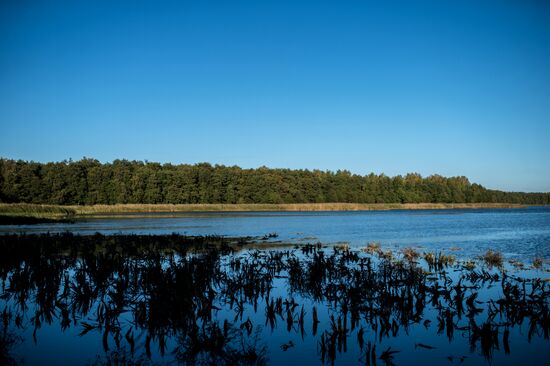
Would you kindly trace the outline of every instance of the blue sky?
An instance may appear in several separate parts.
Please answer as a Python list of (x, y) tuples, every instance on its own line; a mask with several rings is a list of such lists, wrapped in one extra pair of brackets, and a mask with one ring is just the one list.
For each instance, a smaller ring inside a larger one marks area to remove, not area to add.
[(178, 163), (207, 162), (248, 167), (259, 166), (337, 170), (346, 169), (359, 173), (463, 175), (492, 189), (550, 192), (550, 3), (543, 1), (230, 1), (172, 2), (156, 1), (0, 1), (0, 157), (45, 161), (94, 157), (104, 162), (119, 158)]

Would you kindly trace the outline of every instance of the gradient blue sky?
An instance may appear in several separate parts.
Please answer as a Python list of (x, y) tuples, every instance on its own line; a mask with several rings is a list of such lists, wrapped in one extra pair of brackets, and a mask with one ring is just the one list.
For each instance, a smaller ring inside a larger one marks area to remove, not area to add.
[(104, 162), (120, 158), (179, 163), (207, 162), (248, 167), (260, 166), (319, 169), (346, 169), (359, 173), (463, 175), (492, 189), (550, 192), (550, 3), (546, 1), (259, 1), (174, 1), (36, 1), (6, 0), (0, 1), (0, 157), (44, 161), (94, 157)]

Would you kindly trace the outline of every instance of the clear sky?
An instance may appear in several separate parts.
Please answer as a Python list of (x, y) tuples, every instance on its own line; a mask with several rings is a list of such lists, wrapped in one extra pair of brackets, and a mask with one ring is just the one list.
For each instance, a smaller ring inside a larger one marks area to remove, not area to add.
[(178, 163), (207, 162), (248, 167), (259, 166), (337, 170), (346, 169), (359, 173), (464, 175), (489, 188), (529, 191), (550, 191), (550, 2), (542, 0), (454, 1), (193, 1), (43, 1), (1, 0), (0, 5), (0, 157), (46, 162), (91, 157), (104, 161), (121, 158)]

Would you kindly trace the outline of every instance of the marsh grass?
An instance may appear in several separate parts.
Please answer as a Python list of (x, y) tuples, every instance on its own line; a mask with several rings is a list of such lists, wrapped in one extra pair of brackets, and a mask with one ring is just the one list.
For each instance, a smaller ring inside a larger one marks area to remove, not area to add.
[[(392, 365), (394, 358), (411, 356), (399, 338), (423, 326), (427, 337), (447, 337), (449, 343), (461, 339), (447, 350), (460, 352), (470, 350), (469, 358), (483, 357), (489, 365), (494, 353), (502, 349), (508, 355), (511, 343), (516, 352), (526, 351), (508, 340), (510, 335), (526, 334), (527, 339), (549, 337), (548, 301), (550, 294), (544, 280), (513, 278), (497, 271), (463, 271), (458, 264), (450, 271), (442, 266), (455, 263), (454, 257), (440, 253), (428, 253), (424, 255), (434, 269), (428, 273), (421, 265), (384, 257), (392, 251), (382, 251), (378, 245), (372, 244), (372, 254), (357, 250), (330, 250), (318, 244), (301, 245), (296, 249), (265, 251), (253, 249), (237, 253), (232, 243), (247, 242), (249, 238), (193, 237), (178, 235), (82, 235), (62, 234), (18, 234), (0, 236), (0, 247), (9, 255), (0, 259), (1, 286), (10, 290), (0, 293), (5, 306), (4, 328), (23, 322), (21, 327), (39, 333), (43, 322), (31, 320), (41, 316), (46, 324), (60, 323), (62, 331), (77, 326), (81, 337), (95, 337), (97, 343), (103, 342), (103, 355), (97, 364), (125, 364), (150, 363), (153, 351), (156, 357), (170, 354), (181, 364), (251, 365), (268, 363), (267, 338), (262, 337), (261, 329), (283, 332), (289, 337), (275, 347), (283, 352), (298, 352), (309, 333), (313, 337), (307, 347), (321, 363), (332, 364), (346, 352), (356, 352), (366, 365)], [(477, 296), (495, 285), (501, 290), (487, 292), (490, 301), (480, 301)], [(425, 343), (414, 343), (423, 352), (436, 348)], [(524, 323), (529, 324), (528, 331), (518, 331)], [(8, 339), (5, 349), (14, 348)], [(166, 345), (174, 342), (173, 351)]]
[(541, 269), (543, 265), (544, 262), (542, 258), (538, 257), (537, 257), (535, 258), (534, 258), (532, 263), (533, 267), (533, 268), (537, 269)]
[(0, 224), (28, 224), (53, 221), (71, 221), (76, 217), (76, 212), (73, 208), (61, 206), (51, 205), (27, 204), (0, 204)]
[(443, 268), (454, 264), (456, 260), (456, 257), (451, 255), (447, 255), (443, 253), (435, 253), (429, 252), (424, 254), (424, 259), (430, 268), (431, 269), (435, 269), (439, 270)]
[(503, 266), (503, 257), (501, 253), (492, 250), (488, 250), (482, 257), (483, 260), (488, 266), (493, 267), (499, 267), (499, 268)]
[(81, 215), (135, 212), (189, 212), (228, 211), (226, 212), (241, 211), (249, 212), (258, 211), (355, 211), (411, 209), (442, 209), (465, 208), (517, 208), (526, 206), (513, 204), (493, 203), (454, 204), (442, 203), (390, 204), (381, 203), (373, 204), (347, 203), (296, 203), (294, 204), (127, 204), (105, 205), (81, 206), (68, 206), (75, 209), (77, 213)]
[(420, 254), (413, 248), (404, 248), (402, 251), (402, 253), (405, 259), (409, 261), (414, 261), (419, 258)]
[(381, 250), (380, 244), (375, 242), (370, 242), (372, 243), (369, 243), (364, 247), (360, 249), (365, 252), (370, 254), (379, 253)]
[(23, 216), (46, 217), (60, 217), (73, 216), (76, 214), (76, 210), (70, 207), (66, 206), (49, 205), (33, 204), (0, 204), (0, 215)]
[(110, 216), (117, 217), (156, 214), (174, 215), (186, 213), (213, 212), (273, 212), (277, 211), (290, 212), (348, 211), (416, 210), (429, 209), (455, 209), (478, 208), (519, 208), (525, 206), (516, 204), (494, 203), (453, 204), (445, 203), (390, 204), (328, 203), (269, 204), (124, 204), (102, 205), (72, 205), (68, 206), (18, 203), (12, 204), (0, 203), (0, 225), (29, 224), (57, 221), (64, 221), (71, 222), (78, 218), (85, 217), (97, 217)]
[(429, 203), (391, 204), (381, 203), (371, 204), (349, 203), (306, 203), (284, 204), (124, 204), (102, 205), (73, 205), (67, 206), (20, 203), (9, 204), (0, 202), (0, 213), (32, 215), (72, 214), (81, 216), (138, 213), (167, 213), (190, 212), (230, 212), (279, 211), (358, 211), (411, 209), (409, 210), (424, 209), (454, 209), (477, 208), (516, 208), (525, 207), (524, 205), (503, 203)]
[(338, 243), (334, 245), (334, 249), (337, 250), (341, 250), (346, 251), (350, 250), (350, 247), (348, 243)]
[(391, 262), (395, 259), (394, 254), (391, 250), (383, 251), (384, 250), (379, 250), (377, 253), (379, 258), (383, 260), (385, 260)]

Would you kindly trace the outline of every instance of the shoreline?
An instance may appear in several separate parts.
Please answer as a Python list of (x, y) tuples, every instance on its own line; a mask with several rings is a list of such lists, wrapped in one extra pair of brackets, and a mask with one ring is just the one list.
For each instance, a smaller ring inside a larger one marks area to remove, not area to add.
[(514, 209), (530, 207), (524, 204), (498, 203), (378, 203), (371, 204), (351, 203), (306, 203), (284, 204), (126, 204), (104, 205), (69, 205), (65, 206), (59, 205), (26, 204), (22, 203), (12, 204), (0, 203), (0, 224), (26, 224), (34, 222), (44, 222), (73, 221), (79, 218), (107, 217), (111, 216), (116, 217), (127, 215), (135, 216), (141, 214), (145, 215), (152, 214), (205, 213), (256, 212), (341, 212), (364, 211), (415, 210), (475, 209)]
[(123, 214), (128, 213), (167, 213), (190, 212), (311, 212), (334, 211), (375, 211), (400, 210), (445, 209), (465, 209), (488, 208), (524, 208), (529, 206), (522, 204), (496, 203), (423, 203), (405, 204), (393, 203), (389, 204), (385, 203), (366, 204), (354, 203), (296, 203), (294, 204), (127, 204), (105, 205), (79, 206), (60, 206), (75, 210), (76, 215), (85, 215), (119, 213)]

